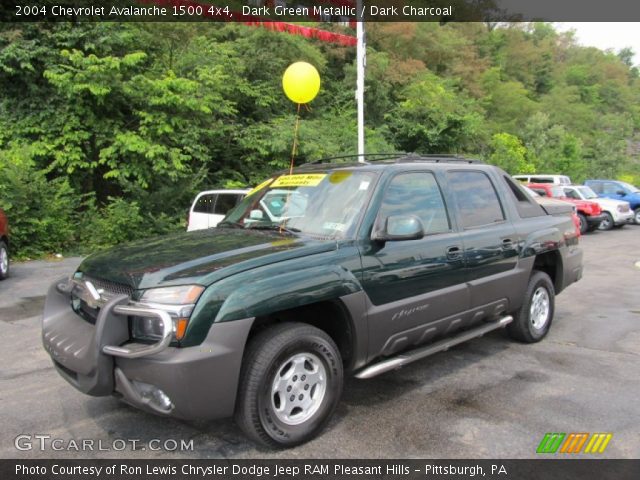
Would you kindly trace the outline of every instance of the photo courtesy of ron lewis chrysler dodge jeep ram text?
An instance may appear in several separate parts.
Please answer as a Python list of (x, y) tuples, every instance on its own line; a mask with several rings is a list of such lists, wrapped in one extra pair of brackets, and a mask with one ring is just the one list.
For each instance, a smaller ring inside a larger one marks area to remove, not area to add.
[[(320, 161), (275, 176), (248, 194), (216, 228), (180, 233), (119, 246), (87, 257), (71, 277), (59, 279), (51, 286), (46, 300), (42, 329), (42, 341), (60, 375), (80, 391), (95, 396), (115, 395), (132, 405), (162, 415), (202, 420), (232, 416), (251, 439), (276, 448), (296, 445), (311, 439), (326, 425), (340, 400), (345, 374), (364, 379), (389, 371), (505, 326), (510, 336), (522, 342), (537, 342), (547, 334), (554, 317), (554, 297), (582, 276), (582, 254), (570, 204), (556, 206), (552, 216), (501, 169), (458, 157), (395, 154), (360, 163), (343, 159)], [(276, 191), (279, 201), (277, 220), (266, 212), (263, 200)]]

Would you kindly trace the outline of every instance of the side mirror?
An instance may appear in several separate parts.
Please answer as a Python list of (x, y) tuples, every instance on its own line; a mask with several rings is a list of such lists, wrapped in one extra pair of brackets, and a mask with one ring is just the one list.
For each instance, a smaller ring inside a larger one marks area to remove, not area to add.
[(623, 190), (619, 190), (615, 192), (617, 193), (616, 194), (620, 196), (626, 196), (626, 192)]
[(258, 209), (254, 209), (256, 210), (251, 210), (250, 213), (249, 218), (253, 220), (263, 220), (264, 216), (262, 211)]
[(397, 215), (387, 217), (383, 223), (383, 228), (374, 231), (372, 235), (371, 239), (375, 241), (392, 241), (415, 240), (420, 239), (424, 237), (424, 229), (421, 221), (416, 215)]

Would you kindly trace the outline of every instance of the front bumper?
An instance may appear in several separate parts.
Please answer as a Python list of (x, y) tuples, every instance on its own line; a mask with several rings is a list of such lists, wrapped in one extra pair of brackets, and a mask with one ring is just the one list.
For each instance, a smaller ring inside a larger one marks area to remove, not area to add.
[(602, 214), (598, 214), (600, 215), (596, 215), (586, 216), (586, 220), (589, 227), (597, 227), (604, 219), (604, 215)]
[(616, 225), (624, 225), (634, 223), (634, 221), (635, 215), (633, 210), (629, 210), (629, 211), (623, 213), (619, 212), (616, 212), (615, 216), (613, 218), (615, 226)]
[[(124, 295), (113, 298), (101, 308), (94, 326), (71, 309), (71, 293), (58, 288), (61, 280), (50, 286), (45, 305), (42, 326), (43, 347), (50, 355), (59, 374), (81, 392), (95, 396), (118, 395), (128, 403), (145, 410), (186, 419), (211, 419), (227, 417), (233, 414), (243, 351), (253, 318), (224, 323), (214, 324), (204, 342), (198, 346), (183, 348), (165, 346), (154, 352), (148, 345), (131, 342), (129, 335), (128, 316), (117, 311), (125, 311), (130, 298)], [(160, 391), (170, 400), (162, 406), (154, 400), (156, 391)], [(134, 352), (145, 352), (142, 356)]]

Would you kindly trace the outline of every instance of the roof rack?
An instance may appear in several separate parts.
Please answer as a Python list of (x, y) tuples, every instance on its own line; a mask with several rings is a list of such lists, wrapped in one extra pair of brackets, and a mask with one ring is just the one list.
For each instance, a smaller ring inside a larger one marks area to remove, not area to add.
[(379, 160), (396, 158), (399, 156), (406, 155), (406, 153), (400, 152), (393, 152), (389, 153), (379, 153), (357, 154), (351, 154), (338, 156), (328, 157), (305, 163), (299, 166), (310, 165), (316, 165), (324, 163), (330, 163), (334, 160), (344, 160), (353, 159), (361, 157), (379, 157), (374, 160)]
[(466, 158), (466, 157), (454, 154), (419, 154), (411, 153), (397, 159), (396, 163), (417, 163), (422, 162), (443, 163), (456, 162), (472, 164), (485, 164), (481, 160)]
[(467, 158), (456, 154), (423, 154), (399, 152), (381, 153), (353, 154), (323, 158), (310, 162), (305, 163), (297, 167), (297, 168), (322, 164), (327, 163), (331, 163), (336, 160), (350, 160), (362, 157), (366, 157), (365, 165), (374, 162), (386, 161), (395, 159), (395, 163), (410, 163), (427, 162), (438, 163), (457, 162), (473, 164), (483, 164), (484, 162), (474, 159)]

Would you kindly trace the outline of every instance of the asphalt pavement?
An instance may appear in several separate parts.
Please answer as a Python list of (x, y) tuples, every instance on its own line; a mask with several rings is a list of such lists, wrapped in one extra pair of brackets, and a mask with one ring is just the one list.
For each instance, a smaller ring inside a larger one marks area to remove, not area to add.
[(58, 277), (73, 272), (80, 258), (13, 264), (11, 277), (0, 283), (0, 458), (467, 458), (536, 458), (536, 448), (546, 432), (609, 432), (614, 435), (601, 458), (640, 458), (640, 307), (640, 247), (640, 227), (627, 226), (621, 230), (588, 234), (581, 240), (585, 255), (585, 277), (557, 297), (555, 321), (547, 338), (538, 344), (526, 345), (510, 341), (499, 331), (370, 380), (348, 379), (336, 415), (321, 436), (300, 447), (283, 451), (264, 450), (247, 441), (231, 419), (211, 422), (187, 422), (146, 414), (110, 397), (90, 397), (77, 392), (58, 375), (40, 344), (41, 313), (48, 285)]

